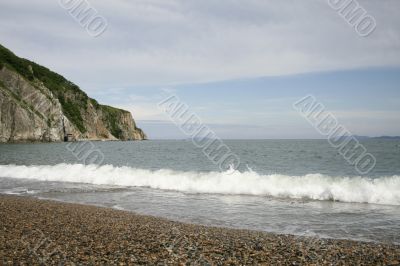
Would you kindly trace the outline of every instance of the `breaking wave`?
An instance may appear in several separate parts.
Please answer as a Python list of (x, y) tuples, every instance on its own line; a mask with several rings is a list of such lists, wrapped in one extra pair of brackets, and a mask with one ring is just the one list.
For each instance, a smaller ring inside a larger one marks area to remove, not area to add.
[(317, 174), (310, 174), (302, 176), (292, 176), (276, 174), (268, 175), (262, 175), (250, 170), (245, 172), (185, 172), (163, 169), (155, 171), (128, 167), (117, 167), (110, 165), (103, 166), (71, 164), (61, 164), (52, 166), (30, 166), (0, 165), (0, 177), (23, 179), (31, 179), (43, 181), (52, 181), (82, 183), (98, 185), (113, 185), (127, 187), (148, 187), (156, 189), (171, 190), (194, 193), (232, 194), (266, 196), (297, 199), (326, 200), (346, 202), (400, 205), (400, 176), (383, 177), (375, 179), (360, 177), (334, 177)]

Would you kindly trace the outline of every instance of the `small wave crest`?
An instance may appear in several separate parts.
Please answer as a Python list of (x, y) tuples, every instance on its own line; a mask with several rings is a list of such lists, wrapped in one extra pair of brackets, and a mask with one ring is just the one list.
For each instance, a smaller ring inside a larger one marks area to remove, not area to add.
[(32, 166), (0, 165), (0, 177), (23, 179), (31, 179), (43, 181), (52, 181), (82, 183), (98, 185), (112, 185), (126, 187), (149, 187), (154, 189), (173, 190), (191, 193), (202, 193), (225, 194), (251, 195), (298, 199), (327, 200), (347, 202), (395, 205), (400, 205), (400, 176), (383, 177), (374, 179), (362, 177), (334, 177), (318, 174), (310, 174), (302, 176), (293, 176), (276, 174), (268, 175), (263, 175), (250, 170), (245, 172), (234, 171), (222, 172), (185, 172), (163, 169), (155, 171), (128, 167), (117, 167), (110, 165), (103, 166), (71, 164), (61, 164), (52, 166)]

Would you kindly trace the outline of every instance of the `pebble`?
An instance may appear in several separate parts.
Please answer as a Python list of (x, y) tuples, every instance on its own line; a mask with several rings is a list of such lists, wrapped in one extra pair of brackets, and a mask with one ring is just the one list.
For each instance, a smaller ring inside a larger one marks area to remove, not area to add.
[(97, 207), (40, 200), (28, 197), (0, 196), (0, 265), (170, 265), (400, 265), (400, 246), (388, 244), (367, 243), (352, 241), (298, 237), (287, 235), (280, 235), (244, 230), (238, 230), (203, 226), (174, 222), (159, 218), (139, 215), (133, 213)]

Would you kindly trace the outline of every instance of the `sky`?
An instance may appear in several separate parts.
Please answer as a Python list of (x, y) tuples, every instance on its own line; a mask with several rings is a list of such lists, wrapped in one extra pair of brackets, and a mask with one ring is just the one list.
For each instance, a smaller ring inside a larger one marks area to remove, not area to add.
[(328, 0), (202, 0), (89, 0), (88, 4), (107, 20), (107, 29), (98, 37), (92, 37), (60, 3), (79, 0), (0, 0), (0, 43), (22, 57), (35, 61), (61, 74), (78, 85), (92, 97), (103, 103), (126, 109), (132, 112), (139, 126), (153, 139), (173, 139), (185, 137), (156, 104), (170, 94), (175, 94), (221, 138), (242, 139), (323, 138), (292, 106), (295, 101), (309, 94), (314, 95), (347, 128), (356, 135), (400, 135), (400, 15), (400, 0), (359, 0), (359, 4), (376, 22), (376, 28), (369, 36), (361, 37), (330, 4)]

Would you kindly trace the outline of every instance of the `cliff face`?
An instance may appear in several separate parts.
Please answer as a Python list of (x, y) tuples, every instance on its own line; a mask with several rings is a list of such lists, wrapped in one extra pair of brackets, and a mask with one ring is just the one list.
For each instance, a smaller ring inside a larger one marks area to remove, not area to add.
[(74, 84), (61, 76), (33, 62), (19, 58), (4, 47), (0, 45), (0, 142), (42, 141), (49, 142), (63, 141), (65, 136), (68, 135), (75, 139), (106, 140), (142, 140), (147, 138), (144, 132), (136, 126), (131, 114), (127, 111), (98, 104), (96, 100), (90, 98)]

